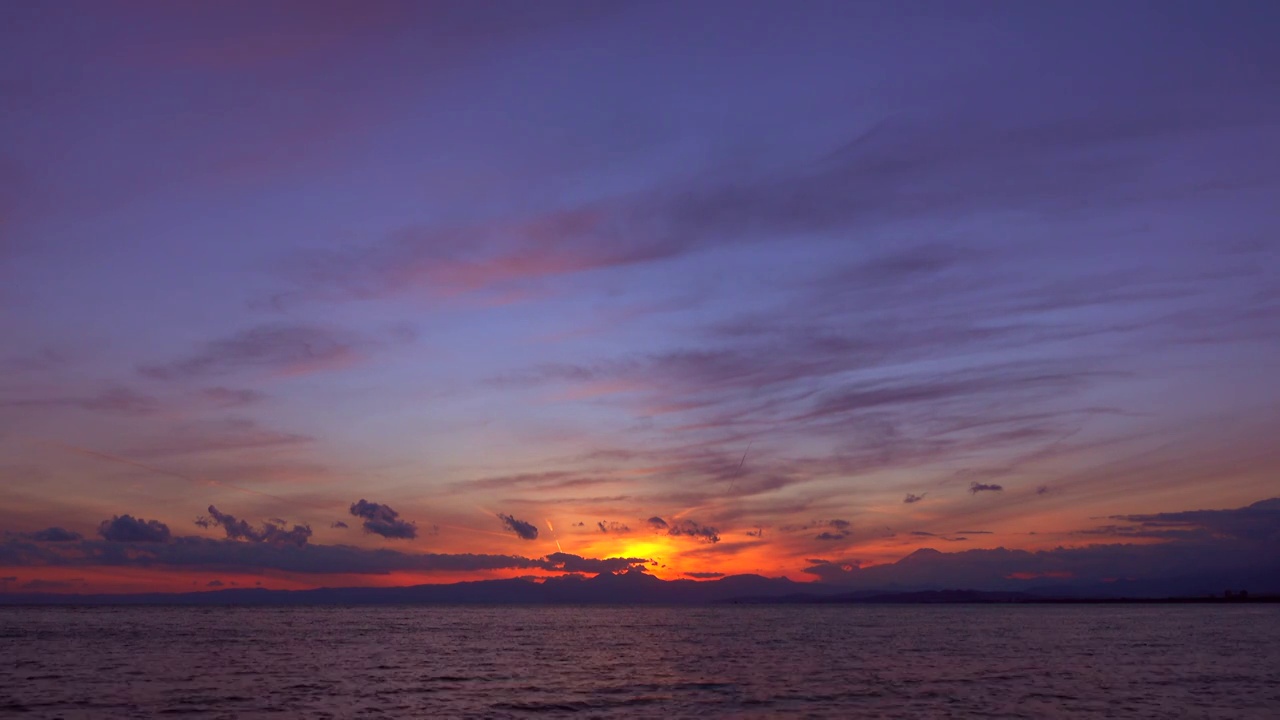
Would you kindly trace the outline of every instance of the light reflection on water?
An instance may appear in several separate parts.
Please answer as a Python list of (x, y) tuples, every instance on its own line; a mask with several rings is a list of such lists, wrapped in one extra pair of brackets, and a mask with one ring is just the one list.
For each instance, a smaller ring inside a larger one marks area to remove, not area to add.
[(44, 718), (110, 718), (178, 714), (198, 718), (297, 717), (597, 717), (1138, 718), (1280, 718), (1280, 606), (732, 606), (693, 608), (613, 607), (421, 607), (322, 608), (0, 608), (0, 716)]

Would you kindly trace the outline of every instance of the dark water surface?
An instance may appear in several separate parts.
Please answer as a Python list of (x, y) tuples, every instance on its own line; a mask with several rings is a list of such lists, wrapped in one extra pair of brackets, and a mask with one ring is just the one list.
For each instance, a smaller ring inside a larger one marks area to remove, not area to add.
[(198, 718), (503, 717), (1160, 718), (1280, 718), (1280, 606), (728, 606), (702, 608), (598, 607), (98, 608), (0, 608), (0, 717), (125, 718), (178, 715)]

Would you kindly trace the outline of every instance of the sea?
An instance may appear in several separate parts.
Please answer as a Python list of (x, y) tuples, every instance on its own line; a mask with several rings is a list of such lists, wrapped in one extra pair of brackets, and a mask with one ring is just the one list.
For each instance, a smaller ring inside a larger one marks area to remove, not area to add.
[(559, 718), (1177, 718), (1280, 719), (1280, 605), (726, 605), (699, 607), (556, 606), (448, 607), (0, 607), (0, 718)]

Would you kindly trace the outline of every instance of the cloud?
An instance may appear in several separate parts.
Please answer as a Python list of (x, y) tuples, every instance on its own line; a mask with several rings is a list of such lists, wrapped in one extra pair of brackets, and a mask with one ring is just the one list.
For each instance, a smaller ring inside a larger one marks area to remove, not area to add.
[(124, 453), (136, 457), (167, 457), (193, 454), (223, 452), (235, 450), (278, 448), (310, 444), (315, 439), (310, 436), (274, 430), (262, 427), (254, 420), (243, 418), (225, 418), (216, 420), (198, 421), (173, 425), (158, 433), (145, 442), (129, 448)]
[(631, 533), (631, 528), (624, 524), (614, 521), (601, 521), (596, 524), (601, 533), (618, 534)]
[(652, 529), (658, 531), (664, 531), (666, 535), (680, 537), (680, 536), (696, 538), (701, 542), (713, 544), (721, 541), (717, 528), (703, 525), (691, 520), (674, 520), (669, 522), (658, 516), (652, 516), (645, 523)]
[(399, 519), (399, 513), (393, 510), (390, 506), (367, 501), (363, 498), (349, 507), (350, 514), (363, 520), (362, 526), (365, 532), (375, 534), (392, 539), (412, 539), (417, 537), (417, 530), (416, 523)]
[(725, 576), (725, 573), (721, 572), (686, 572), (682, 574), (687, 577), (698, 579), (707, 579), (720, 578)]
[(825, 581), (863, 588), (906, 587), (946, 587), (988, 589), (1012, 589), (1032, 587), (1030, 582), (1089, 587), (1101, 592), (1121, 578), (1156, 592), (1174, 594), (1198, 594), (1209, 591), (1219, 592), (1221, 582), (1274, 583), (1280, 568), (1280, 497), (1229, 510), (1202, 510), (1168, 513), (1123, 515), (1110, 518), (1132, 524), (1098, 527), (1097, 535), (1145, 538), (1143, 544), (1095, 544), (1038, 551), (1012, 550), (1001, 548), (945, 553), (929, 548), (918, 550), (894, 563), (863, 568), (852, 562), (827, 561), (813, 562), (804, 571)]
[(82, 540), (83, 536), (79, 533), (67, 530), (60, 527), (51, 527), (46, 529), (29, 533), (21, 533), (20, 536), (38, 542), (73, 542)]
[(535, 540), (538, 536), (538, 528), (532, 524), (515, 518), (513, 516), (499, 513), (497, 516), (501, 521), (504, 527), (514, 533), (520, 538), (526, 540)]
[(561, 552), (549, 554), (538, 566), (547, 570), (554, 570), (569, 573), (589, 573), (594, 574), (623, 572), (637, 567), (642, 568), (648, 560), (641, 558), (610, 558), (600, 559), (588, 558)]
[(290, 529), (286, 529), (284, 521), (274, 518), (265, 522), (261, 528), (255, 528), (246, 521), (220, 511), (211, 504), (207, 509), (209, 518), (198, 518), (195, 522), (203, 527), (218, 526), (222, 527), (228, 539), (263, 543), (305, 545), (313, 533), (308, 525), (295, 525)]
[[(1066, 212), (1125, 193), (1148, 197), (1195, 185), (1191, 177), (1165, 178), (1152, 173), (1167, 152), (1188, 134), (1275, 119), (1252, 102), (1245, 121), (1218, 108), (1189, 107), (1160, 93), (1160, 101), (1138, 111), (1129, 103), (1099, 103), (1111, 113), (1094, 111), (1049, 119), (1024, 117), (1022, 123), (975, 121), (933, 108), (915, 117), (904, 113), (861, 128), (827, 151), (755, 172), (703, 172), (697, 182), (676, 183), (500, 219), (402, 230), (370, 244), (289, 258), (288, 272), (304, 293), (328, 299), (366, 299), (420, 292), (452, 294), (502, 289), (611, 268), (622, 269), (663, 262), (726, 246), (775, 241), (795, 243), (830, 237), (873, 234), (869, 230), (906, 222), (953, 222), (988, 213)], [(870, 264), (862, 277), (888, 283), (943, 273), (958, 260), (944, 251), (925, 248), (902, 251), (898, 257)], [(1212, 178), (1200, 162), (1200, 183)]]
[(90, 540), (59, 544), (37, 543), (11, 536), (0, 542), (0, 566), (29, 567), (116, 567), (208, 569), (241, 572), (277, 571), (312, 574), (344, 574), (383, 575), (395, 572), (460, 572), (540, 569), (552, 572), (577, 573), (616, 573), (640, 566), (649, 561), (644, 558), (589, 558), (560, 552), (539, 558), (503, 555), (408, 553), (385, 549), (367, 549), (344, 545), (327, 545), (255, 542), (187, 536), (170, 537), (163, 541), (124, 546), (117, 542)]
[(326, 299), (367, 299), (419, 292), (445, 296), (519, 285), (527, 282), (609, 268), (638, 265), (684, 254), (694, 243), (663, 233), (645, 232), (642, 208), (625, 201), (600, 201), (566, 210), (554, 210), (528, 217), (460, 227), (411, 228), (399, 231), (379, 242), (335, 251), (309, 252), (290, 259), (286, 271), (306, 295)]
[(103, 521), (98, 528), (98, 532), (106, 541), (121, 543), (165, 543), (172, 537), (168, 526), (157, 520), (146, 520), (125, 514)]
[(841, 519), (832, 519), (823, 525), (832, 529), (822, 532), (815, 537), (816, 540), (823, 541), (837, 541), (845, 539), (850, 535), (851, 522)]
[(26, 590), (35, 592), (56, 591), (67, 590), (82, 587), (85, 583), (84, 578), (74, 578), (66, 580), (58, 580), (34, 579), (24, 583), (21, 587)]
[(343, 521), (339, 520), (331, 523), (330, 527), (336, 529), (346, 529), (350, 526)]
[(695, 538), (701, 542), (714, 544), (720, 541), (720, 537), (716, 528), (703, 525), (691, 520), (672, 521), (667, 528), (667, 536), (685, 536)]
[(673, 520), (669, 523), (655, 514), (652, 518), (645, 520), (645, 524), (655, 530), (664, 530), (668, 536), (677, 537), (689, 537), (698, 539), (698, 541), (708, 543), (719, 543), (719, 530), (697, 523), (693, 520)]
[[(845, 337), (818, 328), (791, 338), (785, 330), (773, 339), (768, 331), (734, 338), (733, 348), (642, 355), (589, 365), (542, 368), (529, 375), (534, 383), (572, 377), (571, 383), (618, 383), (632, 389), (615, 402), (638, 406), (631, 411), (676, 424), (697, 454), (675, 451), (657, 459), (663, 466), (680, 469), (669, 474), (690, 497), (696, 493), (687, 481), (689, 475), (732, 481), (739, 495), (753, 495), (818, 478), (865, 474), (882, 468), (918, 466), (959, 454), (1038, 446), (1062, 439), (1086, 411), (1061, 411), (1007, 415), (991, 409), (1014, 404), (1056, 403), (1063, 388), (1082, 386), (1097, 376), (1093, 364), (1050, 361), (1024, 361), (969, 367), (941, 374), (897, 374), (873, 381), (843, 382), (824, 392), (830, 376), (880, 364), (910, 363), (915, 352), (902, 352), (868, 330), (867, 337)], [(827, 440), (835, 445), (824, 457), (787, 460), (758, 456), (744, 474), (737, 471), (741, 454), (707, 448), (716, 434), (749, 432), (764, 425), (772, 428), (775, 443), (802, 438)], [(954, 329), (941, 328), (938, 333), (921, 332), (930, 341), (955, 346)]]
[(220, 580), (214, 580), (207, 582), (206, 585), (208, 587), (223, 587), (224, 583)]
[(206, 399), (223, 408), (235, 408), (258, 403), (267, 397), (264, 393), (250, 389), (231, 389), (226, 387), (218, 386), (204, 389), (200, 394)]
[(955, 533), (965, 535), (986, 535), (993, 534), (993, 531), (979, 530), (957, 530)]
[(594, 474), (585, 474), (569, 471), (551, 471), (539, 473), (524, 473), (512, 475), (482, 478), (454, 483), (449, 488), (465, 492), (482, 490), (515, 489), (535, 493), (595, 486), (609, 482), (609, 478), (604, 478)]
[(142, 416), (154, 414), (161, 409), (161, 403), (156, 397), (138, 392), (129, 388), (117, 386), (102, 391), (96, 394), (78, 397), (57, 397), (0, 401), (0, 407), (33, 408), (50, 408), (65, 407), (113, 414)]
[(969, 488), (969, 492), (976, 495), (981, 492), (1001, 492), (1005, 488), (998, 484), (988, 484), (975, 482), (971, 482)]
[(925, 499), (927, 493), (925, 493), (918, 495), (911, 493), (909, 493), (904, 497), (903, 502), (905, 504), (912, 504), (917, 503)]
[(329, 329), (311, 325), (267, 324), (244, 330), (228, 337), (207, 343), (191, 356), (162, 365), (141, 367), (141, 372), (148, 377), (164, 380), (183, 380), (223, 376), (246, 372), (293, 376), (344, 368), (356, 362), (360, 356), (357, 350), (358, 342), (353, 338)]
[(1127, 528), (1127, 534), (1151, 537), (1186, 536), (1190, 534), (1214, 538), (1226, 538), (1280, 546), (1280, 497), (1258, 502), (1246, 507), (1229, 510), (1204, 510), (1151, 514), (1117, 515), (1109, 518), (1136, 524)]

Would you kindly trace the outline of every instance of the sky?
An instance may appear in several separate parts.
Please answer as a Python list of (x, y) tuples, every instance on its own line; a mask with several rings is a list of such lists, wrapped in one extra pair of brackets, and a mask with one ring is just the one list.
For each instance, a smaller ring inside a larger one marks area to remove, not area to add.
[(1280, 47), (1274, 41), (1280, 6), (1267, 2), (379, 2), (67, 2), (0, 6), (0, 591), (171, 591), (238, 586), (390, 585), (644, 569), (666, 580), (746, 573), (839, 583), (936, 549), (957, 586), (980, 558), (1000, 577), (1110, 579), (1280, 555), (1280, 381)]

